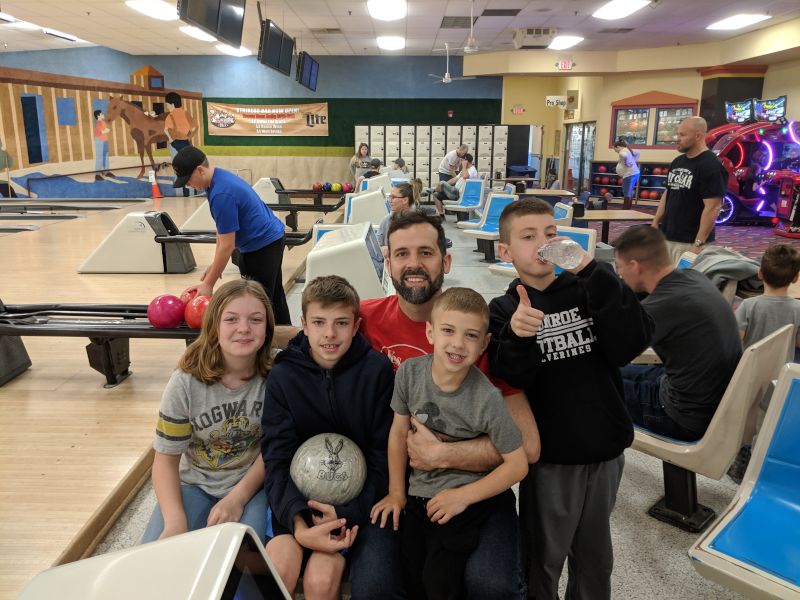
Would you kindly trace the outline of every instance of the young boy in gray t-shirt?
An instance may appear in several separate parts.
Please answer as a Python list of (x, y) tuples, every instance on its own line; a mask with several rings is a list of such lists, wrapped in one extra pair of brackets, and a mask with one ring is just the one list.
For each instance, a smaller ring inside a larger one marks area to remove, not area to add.
[[(469, 555), (477, 547), (480, 528), (487, 515), (500, 511), (515, 513), (515, 498), (510, 488), (527, 474), (528, 466), (521, 435), (506, 408), (501, 394), (473, 364), (488, 345), (488, 307), (480, 294), (467, 288), (450, 288), (436, 300), (425, 332), (434, 349), (432, 354), (405, 361), (397, 371), (391, 406), (395, 413), (388, 441), (389, 471), (389, 494), (374, 506), (371, 515), (373, 522), (379, 519), (382, 528), (391, 517), (395, 530), (399, 527), (400, 512), (406, 511), (402, 539), (403, 551), (408, 569), (407, 592), (409, 598), (452, 598), (474, 596), (464, 586), (464, 570)], [(475, 473), (452, 469), (425, 471), (412, 469), (406, 497), (407, 433), (417, 423), (422, 423), (444, 442), (462, 441), (487, 434), (504, 461), (489, 473)], [(509, 550), (516, 557), (515, 547)]]
[(800, 347), (800, 300), (789, 296), (789, 288), (791, 284), (797, 282), (800, 271), (800, 251), (787, 244), (778, 244), (769, 247), (764, 253), (758, 275), (763, 280), (765, 289), (763, 295), (744, 300), (735, 313), (743, 343), (745, 348), (760, 340), (788, 324), (792, 324), (795, 328), (791, 343), (787, 351), (787, 362), (793, 362), (796, 347)]

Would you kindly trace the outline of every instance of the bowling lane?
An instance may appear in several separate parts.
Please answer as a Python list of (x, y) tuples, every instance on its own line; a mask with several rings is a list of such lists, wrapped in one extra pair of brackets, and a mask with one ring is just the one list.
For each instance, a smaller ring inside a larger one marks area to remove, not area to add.
[[(0, 445), (0, 585), (0, 600), (16, 598), (25, 583), (35, 574), (55, 564), (64, 550), (77, 547), (73, 543), (92, 514), (104, 507), (108, 497), (150, 445), (162, 390), (185, 346), (181, 340), (132, 340), (130, 346), (133, 375), (111, 391), (103, 388), (104, 377), (89, 367), (84, 348), (88, 342), (87, 338), (29, 337), (23, 339), (34, 367), (0, 389), (0, 420), (10, 428)], [(153, 210), (153, 201), (121, 209), (91, 214), (84, 219), (54, 223), (37, 232), (0, 236), (0, 273), (3, 283), (0, 299), (11, 304), (61, 302), (143, 304), (159, 294), (178, 291), (197, 281), (213, 255), (213, 245), (195, 244), (191, 246), (199, 267), (185, 275), (77, 274), (77, 268), (128, 211)], [(203, 199), (164, 198), (160, 205), (180, 227)], [(303, 262), (310, 244), (286, 252), (282, 270), (285, 283)], [(307, 213), (300, 216), (300, 229), (307, 228), (320, 214)], [(238, 277), (236, 267), (229, 267), (223, 278)], [(332, 221), (341, 214), (327, 216)]]

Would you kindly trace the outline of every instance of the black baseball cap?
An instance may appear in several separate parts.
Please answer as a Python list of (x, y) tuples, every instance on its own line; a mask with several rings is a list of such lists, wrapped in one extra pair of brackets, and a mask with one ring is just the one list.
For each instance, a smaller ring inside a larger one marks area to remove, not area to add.
[(204, 163), (207, 159), (205, 154), (199, 149), (193, 146), (186, 146), (179, 151), (173, 159), (172, 164), (176, 177), (173, 188), (180, 188), (185, 187), (196, 167)]
[(380, 159), (374, 158), (370, 161), (370, 166), (373, 168), (379, 168), (381, 167), (381, 163)]

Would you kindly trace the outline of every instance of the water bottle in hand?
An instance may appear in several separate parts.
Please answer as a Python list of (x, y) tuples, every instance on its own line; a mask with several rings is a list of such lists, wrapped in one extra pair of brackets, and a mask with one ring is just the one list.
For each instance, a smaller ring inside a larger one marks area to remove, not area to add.
[(580, 245), (571, 239), (561, 239), (545, 244), (538, 249), (538, 255), (544, 260), (565, 269), (572, 269), (577, 267), (582, 261), (584, 252)]

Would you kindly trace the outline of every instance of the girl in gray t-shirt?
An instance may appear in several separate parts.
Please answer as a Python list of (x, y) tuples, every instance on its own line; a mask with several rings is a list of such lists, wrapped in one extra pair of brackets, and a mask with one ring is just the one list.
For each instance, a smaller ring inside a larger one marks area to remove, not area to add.
[(252, 527), (260, 539), (265, 539), (267, 506), (263, 488), (264, 468), (260, 448), (262, 435), (261, 422), (264, 401), (266, 377), (271, 365), (271, 346), (275, 325), (271, 306), (262, 286), (251, 280), (240, 279), (226, 283), (215, 292), (204, 315), (200, 336), (185, 352), (167, 385), (162, 398), (156, 430), (152, 479), (158, 502), (142, 537), (143, 543), (225, 522), (241, 522)]

